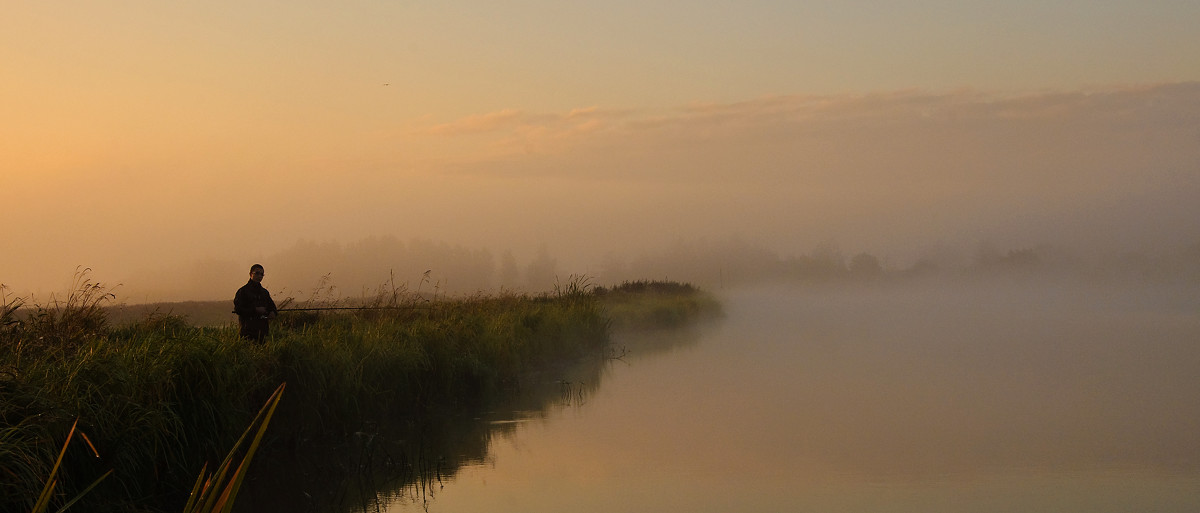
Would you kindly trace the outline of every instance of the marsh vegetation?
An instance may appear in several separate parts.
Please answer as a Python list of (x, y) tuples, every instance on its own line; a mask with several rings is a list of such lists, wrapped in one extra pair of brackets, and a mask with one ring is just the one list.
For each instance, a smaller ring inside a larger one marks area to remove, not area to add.
[[(83, 271), (76, 276), (76, 286), (64, 300), (29, 305), (25, 299), (4, 295), (0, 327), (4, 350), (0, 358), (0, 486), (0, 510), (29, 511), (75, 421), (94, 443), (94, 452), (77, 443), (65, 451), (56, 496), (59, 504), (111, 469), (112, 475), (83, 497), (76, 509), (93, 511), (178, 511), (204, 462), (218, 462), (278, 385), (287, 383), (287, 398), (280, 402), (264, 448), (267, 469), (272, 455), (302, 453), (321, 444), (370, 439), (406, 426), (422, 424), (430, 412), (480, 412), (529, 383), (529, 375), (562, 373), (575, 361), (607, 358), (610, 327), (648, 322), (629, 319), (646, 283), (599, 289), (578, 278), (544, 295), (480, 295), (455, 299), (431, 298), (394, 288), (372, 297), (362, 310), (282, 312), (267, 343), (259, 345), (239, 339), (234, 325), (196, 326), (179, 312), (155, 313), (134, 322), (110, 323), (105, 306), (113, 300), (113, 293)], [(680, 313), (668, 316), (675, 319), (715, 309), (715, 301), (689, 286), (671, 289)], [(413, 459), (389, 458), (386, 466), (445, 472), (435, 456)], [(662, 312), (670, 301), (666, 293), (656, 293), (646, 307)], [(309, 298), (309, 304), (330, 304), (327, 298)], [(414, 474), (396, 479), (415, 483)], [(426, 448), (423, 455), (440, 453)]]

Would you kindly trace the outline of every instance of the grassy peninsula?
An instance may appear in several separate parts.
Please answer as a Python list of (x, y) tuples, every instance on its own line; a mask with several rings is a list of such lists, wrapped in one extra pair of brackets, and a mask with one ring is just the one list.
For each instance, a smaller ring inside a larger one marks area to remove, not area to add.
[(89, 443), (74, 443), (65, 452), (56, 495), (60, 505), (111, 469), (112, 475), (89, 492), (72, 509), (83, 511), (178, 511), (203, 464), (220, 460), (264, 402), (282, 382), (288, 386), (269, 429), (268, 445), (303, 450), (304, 441), (343, 437), (393, 421), (440, 411), (483, 406), (519, 387), (524, 376), (583, 358), (605, 359), (611, 330), (674, 326), (720, 309), (710, 296), (687, 285), (667, 282), (634, 282), (611, 288), (591, 287), (580, 279), (543, 295), (504, 294), (433, 300), (394, 291), (357, 304), (361, 310), (281, 312), (267, 343), (257, 344), (239, 339), (235, 325), (195, 326), (183, 315), (154, 314), (133, 322), (110, 323), (105, 306), (113, 294), (84, 277), (66, 300), (27, 306), (21, 298), (0, 297), (0, 511), (30, 511), (74, 422)]

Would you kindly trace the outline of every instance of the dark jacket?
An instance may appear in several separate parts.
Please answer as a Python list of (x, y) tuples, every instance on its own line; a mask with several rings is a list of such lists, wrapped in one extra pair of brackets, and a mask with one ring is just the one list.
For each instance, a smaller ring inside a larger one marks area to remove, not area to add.
[(241, 336), (258, 340), (265, 338), (269, 329), (269, 318), (256, 312), (256, 307), (265, 307), (267, 314), (277, 312), (277, 308), (268, 291), (259, 283), (249, 279), (247, 284), (237, 290), (234, 300), (234, 311), (238, 316)]

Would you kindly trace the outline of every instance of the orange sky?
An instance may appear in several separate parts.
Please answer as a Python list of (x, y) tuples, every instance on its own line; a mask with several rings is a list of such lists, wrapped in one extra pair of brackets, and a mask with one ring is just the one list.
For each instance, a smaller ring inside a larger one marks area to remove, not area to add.
[(933, 244), (970, 245), (988, 239), (1002, 246), (1059, 245), (1141, 247), (1199, 240), (1200, 39), (1189, 20), (1200, 19), (1200, 7), (1191, 2), (1104, 2), (1079, 10), (1035, 3), (923, 2), (901, 4), (748, 2), (730, 6), (623, 2), (594, 6), (526, 1), (509, 4), (447, 2), (432, 6), (352, 2), (332, 7), (313, 2), (212, 3), (200, 6), (137, 2), (10, 5), (0, 25), (0, 159), (7, 236), (0, 254), (0, 282), (21, 293), (62, 290), (77, 265), (92, 267), (100, 280), (126, 283), (128, 296), (153, 299), (151, 292), (187, 298), (188, 285), (162, 285), (201, 262), (215, 259), (245, 267), (305, 240), (351, 242), (374, 236), (417, 237), (514, 254), (524, 262), (544, 247), (567, 272), (592, 270), (601, 258), (650, 252), (680, 240), (739, 236), (784, 253), (802, 253), (831, 240), (849, 252), (909, 255)]

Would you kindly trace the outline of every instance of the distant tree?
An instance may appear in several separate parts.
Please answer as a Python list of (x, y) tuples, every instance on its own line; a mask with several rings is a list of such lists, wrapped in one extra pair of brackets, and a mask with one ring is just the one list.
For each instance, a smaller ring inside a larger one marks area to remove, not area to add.
[(818, 262), (829, 269), (838, 271), (845, 270), (845, 257), (837, 245), (832, 242), (827, 242), (819, 245), (811, 252), (811, 257), (813, 261)]
[(990, 244), (984, 243), (977, 250), (975, 262), (977, 268), (986, 271), (999, 271), (1030, 270), (1040, 267), (1043, 261), (1041, 254), (1047, 249), (1040, 251), (1036, 249), (1026, 249), (1010, 250), (1003, 253)]
[(935, 273), (941, 270), (941, 266), (931, 258), (922, 258), (911, 264), (913, 265), (904, 271), (907, 275), (923, 275)]
[(831, 243), (825, 243), (815, 248), (809, 255), (790, 258), (784, 261), (784, 267), (792, 277), (804, 281), (829, 281), (844, 276), (847, 270), (844, 256), (836, 246)]
[(870, 254), (864, 252), (856, 255), (850, 260), (849, 270), (852, 275), (859, 277), (875, 277), (882, 274), (883, 269), (878, 258)]

